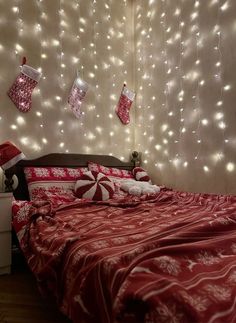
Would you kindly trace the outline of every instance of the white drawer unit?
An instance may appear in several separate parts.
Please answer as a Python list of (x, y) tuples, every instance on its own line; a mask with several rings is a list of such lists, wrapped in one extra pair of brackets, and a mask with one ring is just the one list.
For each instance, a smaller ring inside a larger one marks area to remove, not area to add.
[(0, 193), (0, 274), (6, 274), (10, 273), (11, 269), (11, 230), (12, 210), (12, 201), (13, 197), (12, 193)]

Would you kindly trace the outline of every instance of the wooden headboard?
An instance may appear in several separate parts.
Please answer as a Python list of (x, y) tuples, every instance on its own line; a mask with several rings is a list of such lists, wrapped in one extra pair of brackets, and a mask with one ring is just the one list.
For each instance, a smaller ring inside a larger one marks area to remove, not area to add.
[(17, 177), (19, 182), (17, 189), (13, 193), (15, 198), (19, 200), (29, 200), (29, 196), (28, 189), (24, 173), (24, 167), (30, 166), (41, 167), (45, 167), (49, 166), (56, 167), (70, 167), (74, 168), (79, 167), (86, 167), (89, 160), (90, 161), (96, 162), (104, 166), (109, 167), (115, 167), (121, 169), (131, 170), (135, 166), (138, 159), (138, 153), (133, 151), (132, 156), (132, 160), (129, 162), (124, 162), (113, 156), (105, 155), (78, 154), (53, 153), (43, 156), (36, 159), (28, 160), (22, 160), (18, 162), (15, 166), (11, 168), (6, 171), (6, 177), (11, 178), (14, 173)]

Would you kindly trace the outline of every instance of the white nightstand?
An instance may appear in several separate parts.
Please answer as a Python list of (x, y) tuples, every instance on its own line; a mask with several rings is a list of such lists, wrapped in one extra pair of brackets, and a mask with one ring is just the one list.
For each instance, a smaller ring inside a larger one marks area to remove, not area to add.
[(12, 210), (12, 204), (13, 194), (11, 193), (0, 193), (0, 274), (9, 274), (11, 271), (11, 230)]

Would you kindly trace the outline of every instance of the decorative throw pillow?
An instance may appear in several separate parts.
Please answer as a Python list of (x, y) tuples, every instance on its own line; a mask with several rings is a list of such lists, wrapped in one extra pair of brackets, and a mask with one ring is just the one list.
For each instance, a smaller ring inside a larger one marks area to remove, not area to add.
[(73, 191), (74, 187), (77, 179), (81, 177), (82, 174), (88, 171), (88, 168), (84, 167), (73, 168), (61, 167), (25, 167), (24, 171), (28, 187), (30, 198), (32, 200), (47, 194), (50, 198), (51, 194), (61, 195), (63, 197), (70, 198), (74, 198)]
[(160, 187), (155, 185), (150, 184), (149, 182), (133, 181), (126, 181), (121, 184), (121, 189), (130, 194), (130, 195), (134, 195), (138, 196), (143, 195), (151, 195), (156, 194), (160, 192)]
[(75, 185), (75, 195), (80, 198), (84, 198), (94, 200), (106, 200), (112, 198), (112, 197), (114, 193), (114, 185), (112, 181), (107, 177), (103, 174), (98, 172), (92, 171), (88, 171), (80, 177), (77, 181)]
[(92, 162), (88, 162), (88, 168), (90, 171), (94, 171), (102, 173), (110, 177), (123, 178), (134, 178), (131, 171), (120, 169), (112, 167), (106, 167), (96, 163)]
[(139, 167), (135, 167), (132, 172), (134, 176), (137, 181), (142, 181), (149, 182), (150, 180), (150, 178), (147, 173), (143, 168)]

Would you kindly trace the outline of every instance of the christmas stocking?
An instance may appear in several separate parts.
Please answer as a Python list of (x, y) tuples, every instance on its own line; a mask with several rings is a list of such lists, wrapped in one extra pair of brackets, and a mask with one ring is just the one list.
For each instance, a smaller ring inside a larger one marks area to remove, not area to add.
[(126, 88), (126, 84), (124, 84), (117, 107), (116, 108), (116, 112), (122, 123), (126, 125), (127, 124), (130, 122), (129, 112), (130, 108), (135, 96), (135, 94), (133, 91), (129, 90)]
[(21, 65), (21, 73), (18, 75), (13, 84), (7, 93), (10, 98), (16, 106), (21, 112), (27, 112), (31, 109), (32, 100), (31, 96), (33, 91), (41, 77), (41, 73), (36, 70), (33, 68), (27, 65), (23, 65), (22, 67)]
[(81, 115), (81, 111), (80, 109), (81, 107), (82, 101), (84, 98), (88, 89), (88, 84), (79, 77), (77, 77), (76, 80), (75, 80), (68, 98), (68, 102), (71, 107), (73, 112), (78, 119)]

